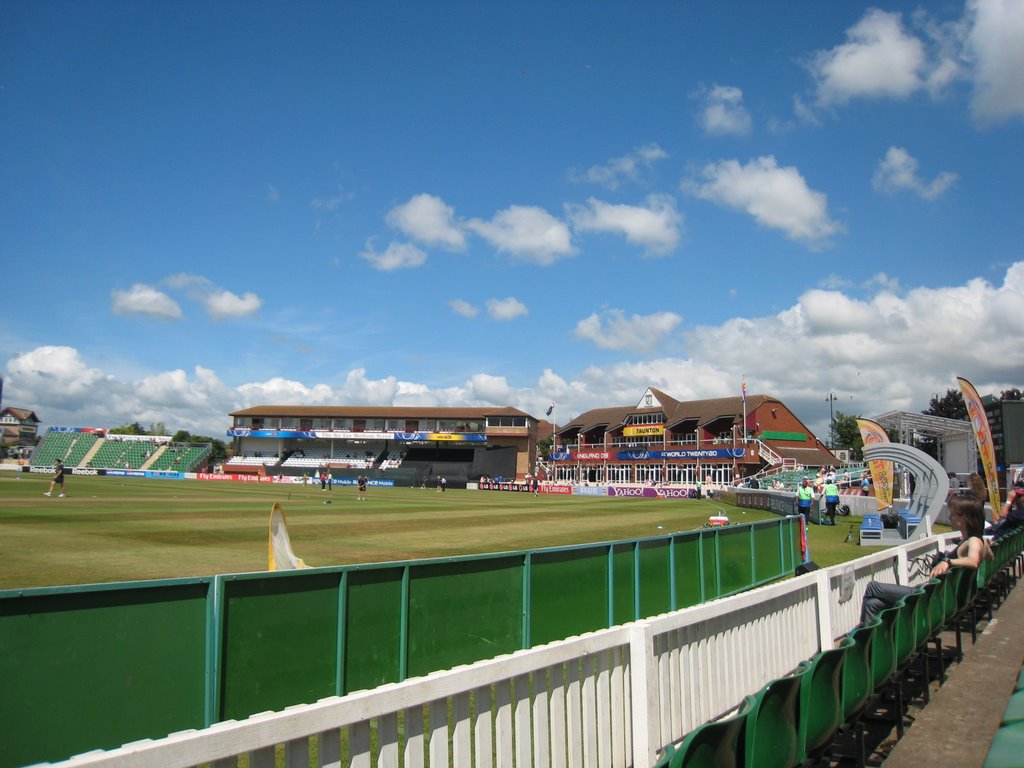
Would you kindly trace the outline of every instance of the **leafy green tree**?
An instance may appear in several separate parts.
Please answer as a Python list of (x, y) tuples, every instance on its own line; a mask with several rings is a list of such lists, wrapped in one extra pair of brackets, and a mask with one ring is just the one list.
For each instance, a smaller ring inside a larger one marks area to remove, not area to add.
[(856, 421), (858, 417), (854, 415), (847, 415), (838, 410), (834, 417), (833, 427), (835, 444), (833, 448), (850, 450), (852, 457), (858, 460), (862, 459), (862, 452), (863, 444)]
[(1000, 395), (1000, 400), (1005, 401), (1017, 401), (1024, 400), (1024, 392), (1018, 388), (1012, 388), (1012, 389), (1003, 391)]
[(220, 462), (226, 459), (228, 455), (227, 445), (222, 441), (208, 436), (193, 436), (193, 442), (197, 442), (210, 443), (212, 447), (210, 458), (211, 462)]
[(146, 435), (147, 433), (145, 429), (137, 422), (134, 422), (109, 429), (107, 433), (133, 435)]
[(957, 388), (949, 388), (943, 396), (934, 395), (929, 402), (929, 407), (922, 413), (929, 415), (958, 420), (967, 420), (967, 410), (961, 390)]
[(150, 425), (147, 434), (154, 436), (162, 436), (168, 434), (168, 430), (164, 423), (161, 421)]

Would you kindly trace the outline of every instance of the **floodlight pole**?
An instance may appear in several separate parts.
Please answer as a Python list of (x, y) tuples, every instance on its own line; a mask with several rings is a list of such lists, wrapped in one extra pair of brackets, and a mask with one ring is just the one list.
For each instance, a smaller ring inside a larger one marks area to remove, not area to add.
[(834, 449), (835, 428), (833, 410), (833, 404), (838, 398), (833, 392), (829, 392), (826, 399), (830, 407), (830, 434), (829, 449), (830, 451)]

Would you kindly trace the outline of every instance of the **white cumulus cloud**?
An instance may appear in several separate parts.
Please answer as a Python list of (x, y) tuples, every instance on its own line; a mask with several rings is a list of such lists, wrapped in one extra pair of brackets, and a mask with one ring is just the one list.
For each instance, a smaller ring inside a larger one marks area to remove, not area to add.
[(137, 283), (127, 290), (112, 290), (111, 295), (112, 311), (116, 314), (128, 316), (137, 315), (168, 319), (181, 319), (182, 311), (177, 302), (165, 293), (149, 285)]
[(478, 308), (470, 303), (462, 299), (456, 298), (448, 302), (449, 307), (457, 314), (463, 317), (469, 318), (473, 318), (477, 316), (479, 312)]
[(974, 93), (971, 106), (974, 119), (981, 125), (997, 124), (1009, 119), (1024, 117), (1024, 4), (1017, 0), (971, 0), (967, 5), (970, 28), (967, 44), (968, 55), (973, 62)]
[(740, 88), (716, 84), (704, 93), (703, 105), (699, 114), (700, 125), (707, 134), (715, 136), (735, 135), (740, 136), (746, 135), (751, 131), (752, 120), (743, 103), (743, 94)]
[(375, 252), (371, 238), (366, 244), (365, 250), (358, 255), (367, 261), (376, 269), (383, 271), (420, 267), (427, 261), (427, 254), (411, 243), (400, 243), (393, 240), (383, 252)]
[(464, 231), (455, 222), (454, 209), (444, 203), (441, 198), (427, 194), (417, 194), (405, 203), (394, 207), (386, 214), (387, 223), (407, 236), (423, 244), (438, 246), (454, 251), (465, 250), (466, 242)]
[(647, 315), (634, 314), (628, 317), (621, 309), (608, 309), (602, 314), (594, 313), (578, 322), (574, 332), (575, 337), (590, 341), (601, 349), (632, 350), (643, 353), (649, 352), (661, 344), (665, 337), (674, 332), (683, 320), (680, 316), (671, 312), (660, 312)]
[[(578, 323), (579, 337), (638, 353), (662, 350), (659, 356), (645, 359), (627, 356), (617, 362), (573, 371), (545, 370), (521, 387), (492, 372), (465, 372), (462, 385), (441, 387), (388, 375), (371, 378), (363, 367), (342, 372), (343, 384), (312, 383), (280, 377), (228, 386), (209, 368), (155, 370), (140, 376), (121, 376), (100, 369), (88, 356), (69, 346), (40, 346), (10, 356), (4, 363), (5, 401), (36, 411), (46, 425), (109, 427), (133, 421), (166, 424), (170, 430), (186, 429), (196, 434), (222, 435), (232, 411), (265, 404), (344, 405), (512, 405), (540, 417), (553, 400), (557, 403), (556, 418), (561, 424), (585, 409), (632, 403), (645, 386), (655, 386), (682, 400), (738, 394), (741, 378), (746, 377), (749, 392), (779, 396), (817, 435), (827, 435), (829, 408), (824, 396), (831, 391), (841, 396), (836, 410), (869, 417), (893, 410), (921, 410), (934, 393), (957, 387), (955, 376), (966, 376), (985, 394), (1020, 386), (1024, 359), (1024, 260), (1011, 264), (1000, 281), (973, 278), (959, 284), (902, 290), (893, 278), (879, 274), (869, 281), (878, 292), (857, 288), (807, 290), (795, 303), (773, 314), (728, 319), (720, 323), (681, 330), (681, 320), (670, 312), (628, 316), (622, 310), (608, 310)], [(670, 356), (663, 351), (677, 333), (688, 356)]]
[(471, 377), (467, 384), (470, 397), (475, 401), (503, 407), (513, 400), (514, 396), (510, 387), (505, 377), (480, 373)]
[(752, 215), (761, 225), (781, 230), (791, 239), (803, 242), (813, 247), (825, 245), (830, 237), (842, 231), (842, 226), (828, 215), (826, 195), (810, 188), (796, 167), (780, 167), (773, 156), (763, 156), (742, 165), (736, 160), (727, 160), (706, 165), (699, 174), (704, 179), (690, 178), (684, 181), (682, 189), (698, 197)]
[(487, 311), (490, 317), (495, 320), (504, 321), (512, 320), (518, 317), (523, 316), (528, 314), (528, 309), (525, 304), (513, 297), (508, 297), (504, 299), (488, 299), (486, 303)]
[(216, 290), (205, 296), (203, 303), (208, 314), (215, 320), (242, 317), (254, 314), (261, 308), (263, 302), (255, 293), (247, 292), (240, 296), (228, 290)]
[(809, 68), (817, 83), (817, 100), (820, 105), (843, 104), (854, 98), (905, 98), (923, 86), (927, 61), (924, 43), (904, 30), (901, 14), (871, 8), (854, 26), (847, 30), (847, 42), (825, 51), (818, 51), (811, 58)]
[(889, 148), (884, 158), (880, 161), (873, 178), (873, 186), (878, 191), (891, 194), (901, 191), (910, 191), (925, 199), (932, 200), (941, 195), (957, 181), (957, 174), (950, 172), (940, 172), (931, 182), (926, 182), (918, 177), (918, 161), (903, 148), (894, 146)]
[(545, 266), (551, 265), (559, 259), (573, 255), (575, 251), (567, 224), (539, 207), (513, 205), (495, 214), (490, 221), (471, 219), (466, 225), (500, 251), (506, 252), (520, 259)]
[(646, 200), (646, 206), (637, 206), (622, 204), (613, 204), (592, 198), (587, 199), (586, 206), (567, 206), (570, 221), (577, 232), (606, 232), (624, 235), (629, 242), (642, 246), (650, 254), (665, 254), (675, 249), (679, 242), (682, 217), (676, 210), (674, 198), (668, 195), (651, 195)]
[(625, 181), (637, 181), (643, 171), (652, 167), (655, 162), (668, 157), (668, 153), (654, 142), (637, 148), (625, 155), (611, 159), (604, 164), (594, 165), (582, 172), (573, 170), (569, 173), (570, 181), (595, 184), (610, 189), (616, 189)]

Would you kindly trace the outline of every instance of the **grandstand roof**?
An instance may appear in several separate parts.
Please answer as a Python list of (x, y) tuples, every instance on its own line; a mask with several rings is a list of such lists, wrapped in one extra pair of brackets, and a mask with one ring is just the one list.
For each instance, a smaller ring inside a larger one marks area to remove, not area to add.
[(248, 416), (268, 417), (277, 416), (283, 417), (338, 418), (411, 417), (420, 418), (485, 418), (489, 416), (523, 416), (534, 418), (524, 411), (511, 407), (457, 407), (401, 406), (315, 406), (293, 405), (261, 405), (229, 413), (231, 417)]
[[(685, 421), (696, 420), (699, 425), (707, 424), (722, 418), (732, 418), (742, 421), (743, 399), (739, 396), (680, 402), (666, 395), (658, 389), (649, 390), (655, 395), (662, 407), (666, 417), (666, 426), (670, 428)], [(573, 430), (588, 431), (603, 426), (610, 428), (623, 424), (629, 415), (650, 412), (650, 408), (645, 408), (633, 405), (594, 409), (581, 414), (560, 429), (559, 433)], [(782, 402), (764, 394), (747, 396), (747, 410), (751, 412), (766, 402)]]

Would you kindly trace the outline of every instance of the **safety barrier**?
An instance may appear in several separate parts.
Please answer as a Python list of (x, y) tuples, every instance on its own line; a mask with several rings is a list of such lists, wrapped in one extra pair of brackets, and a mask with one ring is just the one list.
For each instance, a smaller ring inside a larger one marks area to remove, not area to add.
[[(855, 721), (879, 692), (899, 683), (898, 674), (946, 623), (967, 607), (956, 601), (974, 599), (958, 585), (991, 581), (992, 574), (950, 580), (940, 591), (922, 564), (943, 549), (944, 538), (938, 536), (709, 603), (406, 681), (233, 722), (78, 757), (61, 764), (65, 768), (136, 766), (234, 765), (240, 756), (252, 766), (272, 765), (276, 749), (289, 765), (306, 765), (313, 752), (319, 765), (368, 766), (510, 766), (652, 766), (661, 758), (668, 764), (695, 742), (718, 751), (734, 739), (738, 754), (762, 754), (771, 765), (788, 766), (823, 748), (838, 722)], [(855, 625), (863, 592), (872, 578), (920, 585), (919, 597), (881, 615), (878, 622), (850, 633), (835, 654), (834, 640)], [(1005, 546), (1006, 559), (1021, 547), (1020, 537)], [(798, 719), (797, 712), (821, 714), (815, 721)], [(792, 706), (814, 696), (815, 706)], [(838, 689), (841, 700), (828, 702)]]
[(387, 684), (720, 598), (792, 574), (799, 560), (799, 519), (788, 518), (635, 540), (469, 557), (199, 578), (0, 592), (0, 719), (6, 730), (0, 766), (17, 766), (188, 729)]

